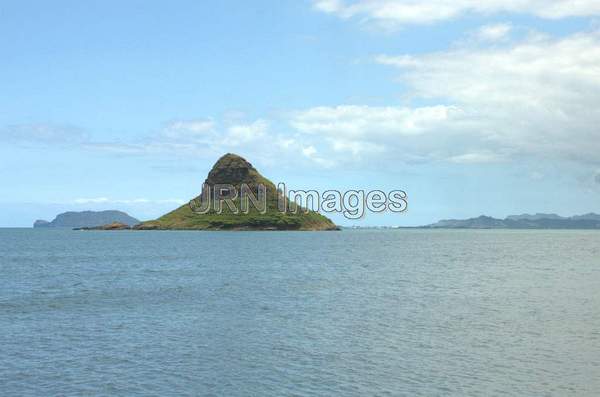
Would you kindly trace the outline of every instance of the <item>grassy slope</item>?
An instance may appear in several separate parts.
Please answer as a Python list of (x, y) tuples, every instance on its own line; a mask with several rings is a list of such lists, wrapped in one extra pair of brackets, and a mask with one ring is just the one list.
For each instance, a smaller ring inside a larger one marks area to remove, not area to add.
[(264, 215), (251, 210), (248, 214), (234, 214), (224, 210), (221, 214), (212, 213), (202, 214), (197, 214), (186, 204), (154, 221), (144, 222), (141, 228), (146, 229), (178, 229), (219, 230), (228, 229), (235, 230), (244, 229), (253, 230), (268, 229), (291, 230), (326, 230), (335, 228), (334, 224), (327, 218), (315, 212), (293, 214), (289, 213), (284, 214), (277, 211), (268, 211)]
[[(307, 211), (299, 208), (296, 215), (289, 210), (285, 213), (281, 213), (277, 206), (277, 192), (274, 184), (256, 172), (252, 175), (253, 179), (267, 187), (267, 214), (262, 214), (252, 208), (248, 214), (241, 213), (233, 214), (224, 203), (222, 213), (218, 214), (213, 210), (206, 214), (194, 213), (188, 203), (182, 206), (156, 220), (142, 223), (139, 228), (143, 229), (186, 230), (315, 230), (332, 230), (336, 228), (335, 224), (326, 217), (313, 211)], [(235, 201), (237, 209), (241, 208), (239, 199)]]

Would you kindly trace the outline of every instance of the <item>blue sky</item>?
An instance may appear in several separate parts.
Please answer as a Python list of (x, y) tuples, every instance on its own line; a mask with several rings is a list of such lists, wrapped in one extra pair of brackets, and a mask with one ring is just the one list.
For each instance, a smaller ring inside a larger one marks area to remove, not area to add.
[[(410, 207), (406, 214), (369, 215), (359, 223), (367, 225), (418, 225), (444, 218), (477, 216), (483, 213), (499, 217), (522, 212), (555, 212), (566, 215), (600, 210), (600, 31), (600, 5), (594, 0), (563, 0), (475, 1), (417, 0), (289, 1), (150, 2), (138, 1), (51, 2), (11, 1), (0, 3), (0, 226), (30, 226), (35, 219), (50, 219), (64, 210), (121, 209), (141, 219), (154, 218), (195, 196), (212, 164), (226, 151), (241, 154), (274, 182), (285, 182), (290, 188), (406, 190)], [(358, 223), (335, 218), (344, 225)]]

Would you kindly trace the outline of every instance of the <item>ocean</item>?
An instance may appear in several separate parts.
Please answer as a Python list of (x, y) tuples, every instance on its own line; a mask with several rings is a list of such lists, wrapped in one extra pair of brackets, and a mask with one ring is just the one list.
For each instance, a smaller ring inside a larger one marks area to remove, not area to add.
[(0, 396), (78, 396), (83, 395), (164, 396), (596, 396), (600, 391), (600, 231), (427, 230), (345, 230), (338, 232), (170, 232), (146, 231), (93, 232), (33, 229), (0, 229)]

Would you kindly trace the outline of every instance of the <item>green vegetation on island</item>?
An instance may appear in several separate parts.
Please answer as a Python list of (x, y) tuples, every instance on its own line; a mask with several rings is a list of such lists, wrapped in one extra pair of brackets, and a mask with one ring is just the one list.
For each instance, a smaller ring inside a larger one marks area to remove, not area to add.
[[(226, 154), (218, 160), (208, 175), (204, 185), (212, 187), (226, 185), (234, 186), (239, 193), (242, 185), (246, 185), (253, 194), (257, 195), (258, 189), (262, 184), (266, 189), (266, 211), (260, 211), (252, 205), (248, 205), (248, 212), (241, 211), (233, 211), (226, 203), (222, 203), (220, 214), (212, 205), (208, 212), (202, 213), (193, 210), (191, 204), (185, 204), (155, 220), (144, 222), (133, 228), (139, 230), (316, 230), (337, 230), (336, 225), (328, 218), (314, 211), (310, 211), (304, 208), (297, 207), (295, 203), (287, 201), (272, 182), (263, 176), (246, 160), (236, 154)], [(232, 201), (236, 209), (240, 210), (242, 206), (240, 195)], [(281, 211), (277, 203), (284, 199), (286, 203), (286, 211)], [(202, 202), (202, 195), (192, 201), (198, 203)]]

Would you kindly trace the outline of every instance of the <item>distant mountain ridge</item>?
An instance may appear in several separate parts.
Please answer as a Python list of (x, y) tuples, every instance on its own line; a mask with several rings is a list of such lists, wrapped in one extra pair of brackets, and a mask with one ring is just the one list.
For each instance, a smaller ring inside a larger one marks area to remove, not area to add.
[(551, 214), (537, 213), (532, 215), (530, 214), (514, 215), (510, 215), (505, 219), (509, 220), (513, 220), (518, 221), (523, 220), (527, 220), (532, 221), (530, 220), (551, 219), (568, 219), (568, 218), (560, 216), (556, 214)]
[(460, 220), (454, 219), (444, 220), (422, 227), (427, 228), (482, 229), (600, 229), (600, 215), (593, 213), (568, 217), (563, 217), (556, 214), (542, 214), (538, 213), (533, 215), (528, 214), (516, 215), (511, 215), (503, 219), (498, 219), (483, 215), (479, 217)]
[(50, 222), (43, 220), (37, 220), (32, 227), (39, 228), (67, 227), (70, 228), (89, 228), (101, 226), (118, 222), (130, 226), (134, 226), (141, 222), (137, 219), (132, 217), (125, 212), (113, 210), (108, 210), (106, 211), (97, 211), (67, 212), (57, 215), (55, 219)]
[(532, 215), (528, 214), (516, 215), (511, 215), (506, 218), (508, 220), (539, 220), (543, 219), (564, 220), (595, 220), (600, 221), (600, 215), (594, 213), (590, 213), (582, 215), (578, 215), (569, 217), (565, 217), (555, 214), (550, 214), (539, 213)]

